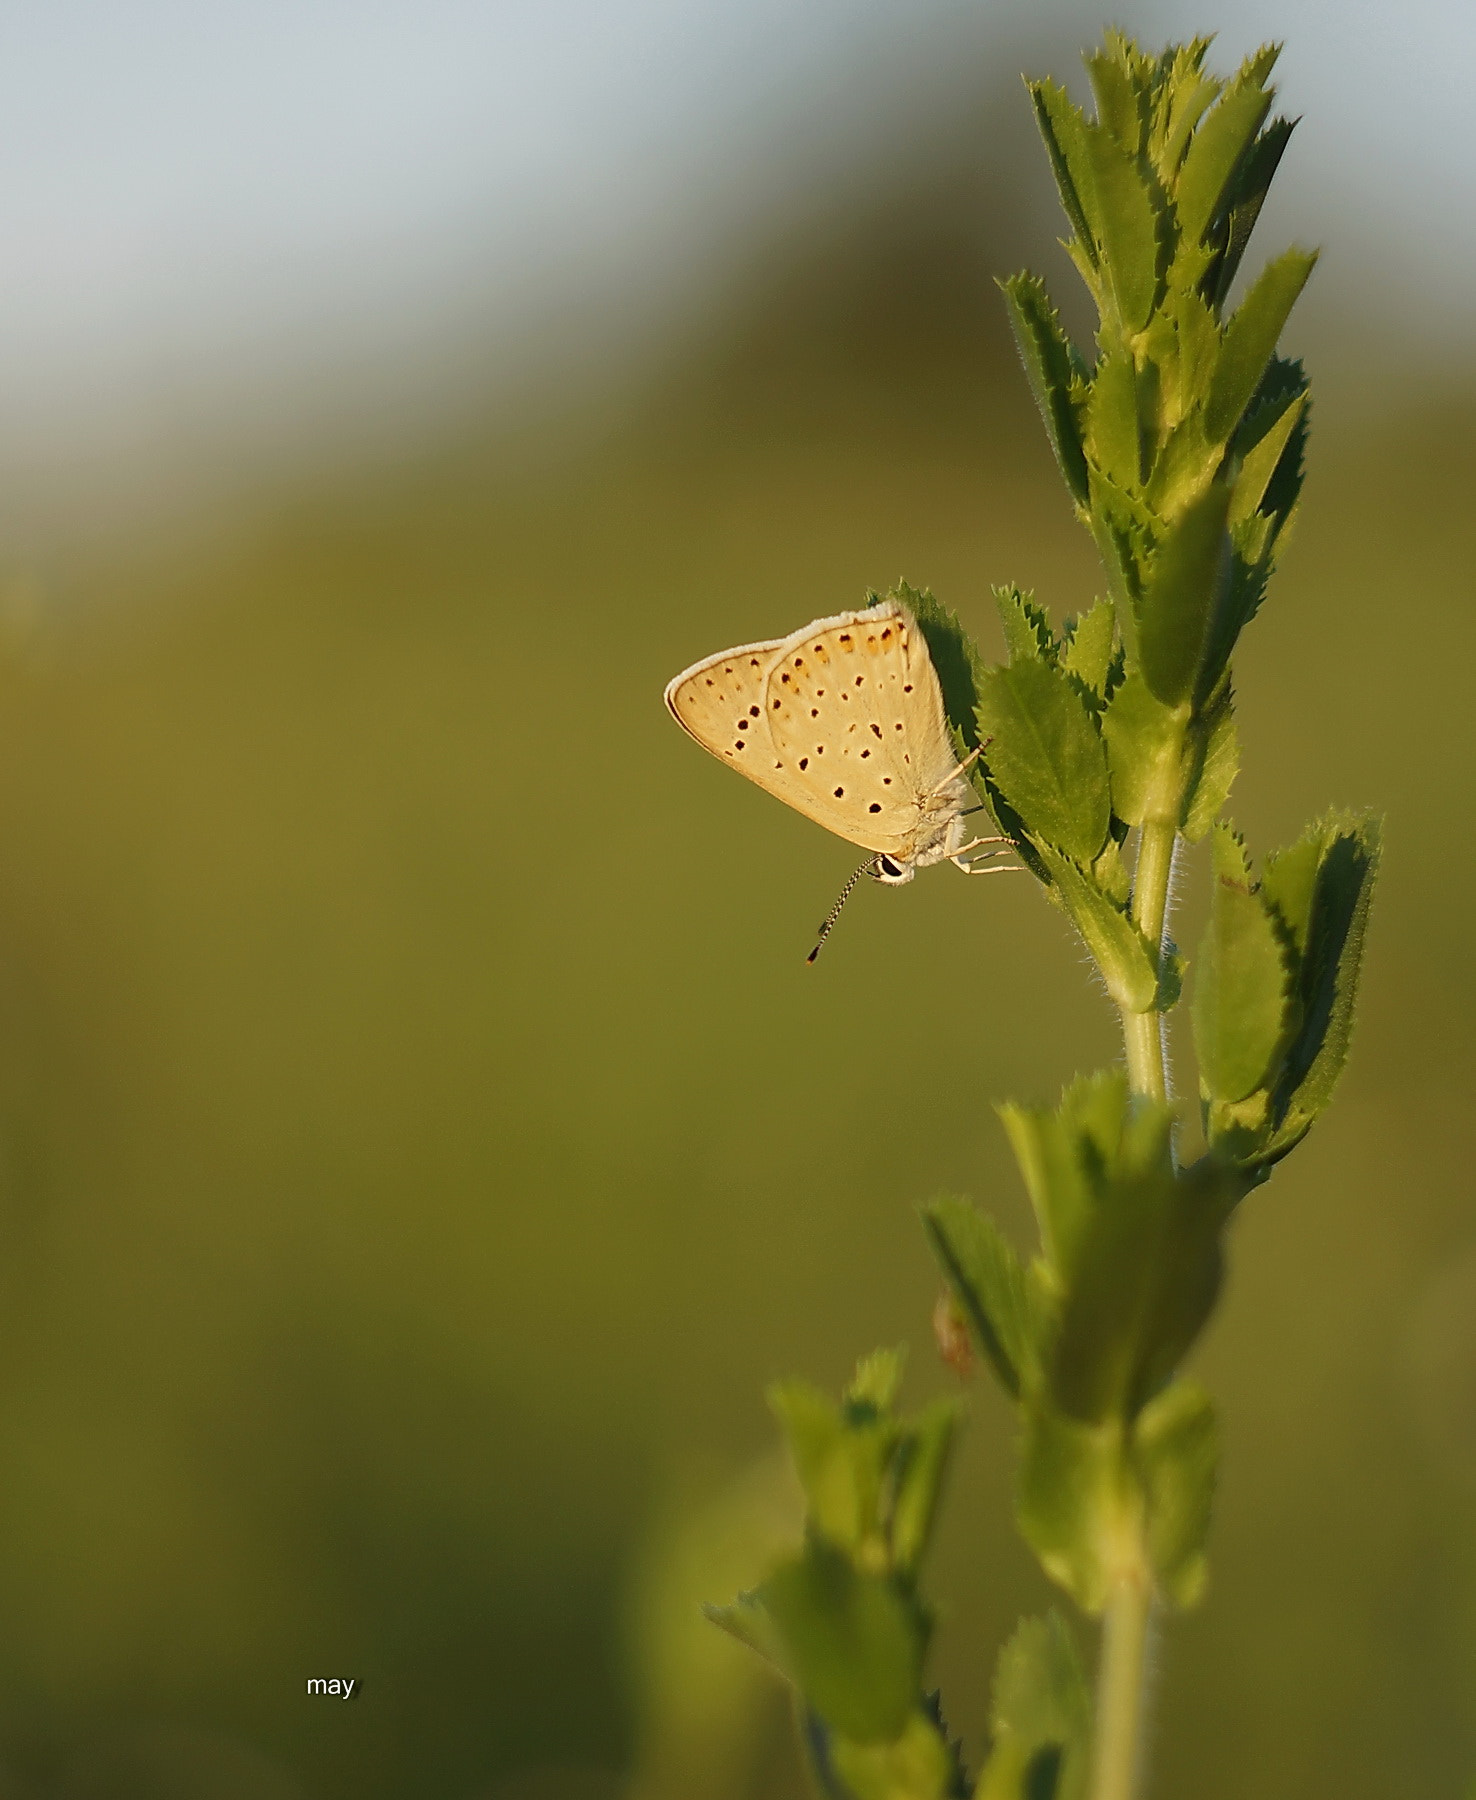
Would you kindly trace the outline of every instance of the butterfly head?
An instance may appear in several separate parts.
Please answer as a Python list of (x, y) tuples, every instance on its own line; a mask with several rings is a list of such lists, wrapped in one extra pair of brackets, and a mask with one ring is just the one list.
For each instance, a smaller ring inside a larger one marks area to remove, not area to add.
[(886, 885), (903, 885), (913, 880), (916, 869), (915, 860), (896, 858), (881, 852), (867, 867), (867, 872), (875, 879)]

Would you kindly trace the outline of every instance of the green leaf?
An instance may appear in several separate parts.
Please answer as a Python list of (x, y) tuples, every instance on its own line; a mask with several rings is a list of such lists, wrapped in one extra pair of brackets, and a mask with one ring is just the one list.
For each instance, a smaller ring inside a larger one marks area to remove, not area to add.
[(1253, 284), (1225, 329), (1205, 408), (1205, 427), (1208, 438), (1215, 443), (1228, 442), (1255, 394), (1274, 353), (1285, 321), (1316, 263), (1317, 253), (1290, 249), (1268, 264)]
[(784, 1430), (807, 1503), (812, 1528), (834, 1544), (855, 1550), (876, 1533), (878, 1511), (886, 1467), (895, 1441), (896, 1427), (886, 1418), (843, 1417), (841, 1410), (825, 1395), (804, 1381), (790, 1380), (775, 1383), (768, 1392), (769, 1405)]
[(1098, 121), (1126, 155), (1136, 158), (1140, 154), (1145, 120), (1139, 92), (1122, 58), (1099, 53), (1086, 56), (1084, 60), (1097, 104)]
[(1087, 126), (1084, 131), (1086, 158), (1091, 174), (1091, 211), (1097, 227), (1101, 264), (1105, 267), (1118, 319), (1125, 332), (1136, 333), (1146, 324), (1158, 291), (1159, 219), (1152, 197), (1136, 164), (1101, 127)]
[(1006, 1390), (1014, 1397), (1038, 1378), (1043, 1323), (1019, 1258), (990, 1217), (964, 1199), (946, 1196), (923, 1208), (924, 1226), (947, 1279), (962, 1306), (981, 1350), (988, 1356)]
[(890, 1532), (893, 1567), (903, 1574), (913, 1574), (927, 1548), (933, 1528), (939, 1496), (959, 1418), (958, 1404), (946, 1398), (932, 1401), (905, 1430), (900, 1448)]
[(1236, 480), (1230, 518), (1231, 524), (1239, 524), (1259, 509), (1295, 430), (1302, 421), (1307, 405), (1306, 392), (1289, 397), (1280, 415), (1273, 421), (1268, 421), (1258, 441), (1246, 451)]
[(1002, 625), (1008, 657), (1011, 663), (1037, 661), (1055, 666), (1058, 648), (1046, 611), (1034, 601), (1033, 595), (1011, 585), (996, 587), (993, 591)]
[(1125, 910), (1130, 906), (1132, 885), (1117, 837), (1112, 835), (1089, 871), (1093, 884), (1120, 909)]
[(1262, 886), (1264, 897), (1273, 910), (1285, 935), (1290, 941), (1300, 962), (1306, 954), (1318, 879), (1326, 844), (1326, 824), (1319, 819), (1294, 844), (1268, 856)]
[(1139, 1407), (1174, 1375), (1207, 1324), (1219, 1295), (1224, 1275), (1223, 1243), (1226, 1224), (1257, 1179), (1206, 1157), (1176, 1172), (1174, 1199), (1162, 1238), (1152, 1247), (1156, 1267), (1143, 1275), (1140, 1350), (1130, 1397), (1133, 1408)]
[(1122, 352), (1105, 355), (1098, 365), (1087, 403), (1087, 446), (1094, 465), (1124, 491), (1135, 492), (1142, 487), (1142, 436), (1136, 371), (1130, 354)]
[(834, 1730), (863, 1744), (896, 1739), (903, 1731), (919, 1697), (928, 1630), (922, 1613), (889, 1578), (859, 1572), (845, 1555), (819, 1542), (811, 1542), (801, 1556), (779, 1567), (759, 1592), (760, 1601), (774, 1622), (788, 1672), (807, 1701)]
[(1169, 430), (1154, 458), (1144, 492), (1153, 510), (1168, 518), (1178, 517), (1203, 491), (1223, 459), (1223, 451), (1206, 443), (1201, 415), (1192, 411)]
[(890, 1410), (898, 1395), (905, 1370), (906, 1352), (902, 1347), (878, 1349), (861, 1358), (843, 1396), (842, 1415), (849, 1422), (869, 1422)]
[(1058, 1109), (1005, 1104), (997, 1108), (1025, 1180), (1048, 1262), (1057, 1268), (1069, 1265), (1095, 1205), (1094, 1176), (1116, 1155), (1123, 1133), (1130, 1097), (1125, 1074), (1119, 1069), (1077, 1079), (1065, 1089)]
[(1092, 862), (1104, 846), (1110, 822), (1110, 796), (1105, 752), (1092, 716), (1064, 674), (1040, 662), (1021, 662), (988, 671), (982, 679), (977, 717), (981, 736), (990, 740), (987, 755), (989, 776), (1037, 842), (1052, 845), (1083, 862)]
[(1111, 1552), (1120, 1510), (1121, 1468), (1121, 1436), (1116, 1426), (1089, 1426), (1060, 1416), (1041, 1400), (1026, 1408), (1017, 1480), (1016, 1507), (1019, 1527), (1047, 1573), (1089, 1613), (1100, 1613), (1108, 1592)]
[(1092, 194), (1092, 173), (1086, 145), (1089, 123), (1062, 87), (1047, 79), (1026, 84), (1034, 105), (1038, 127), (1046, 146), (1062, 205), (1090, 271), (1097, 267), (1098, 255), (1096, 235), (1088, 215)]
[(775, 1624), (756, 1593), (741, 1594), (732, 1604), (722, 1606), (706, 1603), (701, 1607), (705, 1617), (738, 1641), (754, 1651), (782, 1672), (784, 1665), (784, 1646)]
[(1268, 902), (1251, 880), (1239, 841), (1226, 825), (1217, 825), (1214, 834), (1214, 879), (1209, 920), (1201, 943), (1193, 1004), (1194, 1038), (1204, 1096), (1216, 1104), (1241, 1101), (1271, 1080), (1297, 1019), (1289, 959)]
[(1159, 967), (1152, 947), (1122, 905), (1102, 889), (1079, 864), (1044, 844), (1037, 849), (1058, 893), (1093, 958), (1116, 1006), (1127, 1012), (1145, 1012), (1171, 1002), (1161, 984)]
[(1079, 1657), (1069, 1627), (1054, 1608), (1044, 1617), (1023, 1620), (1000, 1653), (992, 1687), (991, 1728), (997, 1737), (1009, 1734), (1034, 1746), (1053, 1741), (1068, 1746), (1083, 1745), (1090, 1729), (1091, 1703)]
[(1281, 521), (1258, 512), (1231, 527), (1230, 538), (1232, 548), (1228, 589), (1205, 658), (1206, 686), (1212, 687), (1223, 677), (1240, 634), (1259, 609), (1274, 563), (1274, 552)]
[[(915, 589), (903, 580), (886, 597), (909, 609), (922, 632), (943, 694), (945, 715), (967, 751), (979, 747), (976, 718), (978, 680), (985, 666), (973, 641), (950, 609), (938, 602), (929, 589)], [(868, 603), (876, 604), (879, 597), (872, 593)]]
[(1269, 188), (1296, 122), (1277, 117), (1257, 138), (1243, 160), (1234, 187), (1234, 197), (1230, 200), (1226, 243), (1218, 264), (1210, 273), (1213, 300), (1217, 307), (1222, 307), (1232, 285)]
[(1059, 466), (1077, 507), (1088, 505), (1088, 480), (1072, 383), (1080, 379), (1067, 335), (1040, 279), (1023, 271), (1001, 282), (1011, 325), (1028, 379)]
[(1061, 1744), (1049, 1741), (1030, 1752), (1011, 1737), (995, 1747), (973, 1793), (972, 1800), (1067, 1800), (1068, 1794), (1073, 1800), (1083, 1792), (1083, 1782), (1067, 1779), (1065, 1750)]
[(1248, 1177), (1209, 1159), (1177, 1170), (1171, 1150), (1173, 1111), (1131, 1095), (1120, 1070), (1072, 1083), (1056, 1111), (1012, 1106), (1000, 1109), (1035, 1209), (1049, 1265), (1057, 1325), (1050, 1337), (1045, 1389), (1025, 1388), (1023, 1400), (1045, 1391), (1055, 1412), (1085, 1424), (1129, 1419), (1171, 1374), (1209, 1317), (1221, 1278), (1221, 1237), (1225, 1223), (1249, 1184)]
[(1143, 1399), (1143, 1371), (1152, 1314), (1162, 1280), (1163, 1246), (1171, 1232), (1176, 1195), (1165, 1130), (1164, 1153), (1155, 1168), (1114, 1171), (1097, 1197), (1070, 1264), (1061, 1269), (1060, 1321), (1048, 1376), (1048, 1389), (1061, 1413), (1079, 1421), (1098, 1423), (1129, 1415)]
[(1231, 446), (1234, 453), (1243, 459), (1291, 402), (1308, 392), (1311, 383), (1299, 359), (1278, 355), (1272, 357)]
[(1075, 620), (1068, 623), (1061, 663), (1066, 672), (1077, 677), (1099, 702), (1105, 702), (1110, 694), (1115, 661), (1115, 612), (1110, 600), (1097, 600), (1090, 609)]
[(1154, 696), (1171, 708), (1188, 702), (1205, 683), (1206, 656), (1219, 610), (1223, 607), (1231, 568), (1226, 525), (1232, 490), (1226, 482), (1218, 481), (1188, 506), (1171, 527), (1157, 553), (1138, 610), (1138, 653), (1144, 677)]
[(1239, 768), (1240, 751), (1230, 687), (1227, 683), (1220, 698), (1201, 725), (1203, 752), (1191, 789), (1182, 824), (1183, 835), (1189, 842), (1198, 843), (1207, 835), (1227, 801)]
[(1241, 166), (1268, 113), (1273, 97), (1256, 82), (1247, 82), (1244, 69), (1201, 121), (1190, 142), (1180, 170), (1175, 197), (1178, 223), (1184, 243), (1192, 252), (1219, 216)]
[(919, 1709), (914, 1711), (900, 1736), (889, 1742), (861, 1744), (836, 1738), (828, 1745), (829, 1782), (824, 1771), (820, 1774), (825, 1794), (840, 1800), (968, 1800), (968, 1789), (956, 1756), (939, 1721)]
[[(804, 1705), (801, 1697), (800, 1703), (796, 1708), (796, 1721), (806, 1756), (806, 1763), (816, 1791), (825, 1800), (858, 1800), (857, 1793), (844, 1781), (835, 1765), (835, 1751), (844, 1743), (814, 1711)], [(851, 1747), (875, 1753), (878, 1746)], [(891, 1800), (884, 1787), (881, 1794)]]
[(1119, 624), (1130, 661), (1136, 652), (1137, 610), (1141, 597), (1144, 571), (1150, 559), (1162, 523), (1143, 500), (1116, 486), (1104, 473), (1093, 467), (1089, 469), (1091, 496), (1090, 525), (1107, 569), (1113, 600), (1117, 607)]
[(1220, 331), (1211, 310), (1199, 294), (1192, 291), (1172, 294), (1166, 298), (1165, 311), (1174, 326), (1177, 357), (1176, 396), (1180, 417), (1188, 416), (1206, 397), (1220, 350)]
[[(1278, 531), (1283, 531), (1295, 508), (1304, 478), (1304, 461), (1311, 407), (1309, 397), (1304, 404), (1258, 505), (1258, 512), (1278, 520)], [(1308, 394), (1309, 383), (1300, 361), (1277, 356), (1272, 359), (1245, 423), (1252, 433), (1247, 438), (1247, 445), (1255, 441), (1253, 431), (1259, 428), (1260, 419), (1279, 404), (1281, 396), (1288, 393), (1299, 396)]]
[(1118, 687), (1101, 723), (1109, 760), (1113, 812), (1129, 826), (1173, 818), (1175, 823), (1183, 780), (1186, 726), (1181, 712), (1158, 701), (1149, 690), (1141, 673), (1133, 672)]
[[(1287, 1055), (1276, 1099), (1280, 1127), (1267, 1148), (1266, 1161), (1274, 1160), (1294, 1146), (1329, 1102), (1347, 1057), (1366, 929), (1381, 850), (1380, 823), (1373, 817), (1332, 814), (1312, 828), (1320, 837), (1317, 872), (1309, 907), (1299, 920), (1289, 919), (1290, 928), (1304, 943), (1298, 987), (1302, 1025)], [(1272, 905), (1292, 907), (1293, 885), (1289, 868), (1285, 875), (1268, 871), (1267, 893)]]
[(1165, 1155), (1156, 1165), (1122, 1169), (1112, 1177), (1093, 1212), (1070, 1269), (1063, 1272), (1064, 1288), (1049, 1387), (1061, 1412), (1082, 1420), (1130, 1419), (1176, 1368), (1207, 1322), (1223, 1278), (1223, 1227), (1246, 1188), (1243, 1177), (1208, 1160), (1184, 1170), (1173, 1170)]
[(1133, 1433), (1133, 1455), (1145, 1493), (1149, 1555), (1160, 1589), (1176, 1605), (1185, 1609), (1199, 1601), (1207, 1580), (1206, 1544), (1216, 1481), (1219, 1445), (1215, 1410), (1209, 1397), (1197, 1384), (1177, 1380), (1151, 1401), (1140, 1414)]
[(991, 1715), (992, 1753), (974, 1794), (974, 1800), (1076, 1800), (1084, 1789), (1091, 1724), (1091, 1704), (1082, 1668), (1068, 1627), (1054, 1608), (1046, 1617), (1023, 1620), (1000, 1653), (994, 1678)]
[(1171, 1150), (1173, 1111), (1131, 1095), (1121, 1070), (1072, 1083), (1056, 1111), (1012, 1106), (1000, 1109), (1035, 1209), (1053, 1276), (1057, 1321), (1046, 1378), (1058, 1410), (1084, 1420), (1130, 1415), (1167, 1376), (1206, 1320), (1220, 1279), (1219, 1234), (1245, 1187), (1244, 1178), (1209, 1161), (1178, 1171)]
[(1167, 181), (1176, 178), (1193, 133), (1205, 111), (1222, 89), (1222, 81), (1203, 72), (1201, 64), (1211, 40), (1202, 37), (1176, 48), (1172, 61), (1162, 121), (1161, 144), (1156, 150), (1155, 159), (1161, 175)]

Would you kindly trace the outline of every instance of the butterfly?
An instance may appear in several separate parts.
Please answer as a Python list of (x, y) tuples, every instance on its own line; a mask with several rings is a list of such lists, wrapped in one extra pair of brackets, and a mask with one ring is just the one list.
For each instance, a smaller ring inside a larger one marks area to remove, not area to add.
[(736, 647), (705, 659), (676, 676), (665, 689), (666, 705), (679, 724), (704, 748), (813, 821), (875, 854), (852, 877), (820, 935), (822, 944), (847, 895), (863, 873), (891, 886), (911, 882), (917, 869), (947, 860), (968, 872), (985, 872), (969, 854), (1007, 839), (969, 837), (965, 814), (979, 809), (967, 774), (979, 751), (959, 761), (949, 735), (939, 682), (922, 632), (910, 612), (890, 599), (865, 609), (815, 621), (783, 639)]

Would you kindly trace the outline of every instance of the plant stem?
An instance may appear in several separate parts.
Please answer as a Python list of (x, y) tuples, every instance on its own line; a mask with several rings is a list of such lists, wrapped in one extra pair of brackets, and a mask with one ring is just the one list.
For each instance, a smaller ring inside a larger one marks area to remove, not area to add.
[(1123, 1024), (1127, 1066), (1132, 1090), (1164, 1103), (1167, 1099), (1162, 1022), (1162, 1015), (1156, 1012), (1123, 1014)]
[[(1132, 917), (1156, 950), (1161, 965), (1169, 890), (1177, 830), (1171, 821), (1150, 821), (1141, 828), (1132, 899)], [(1123, 1023), (1127, 1065), (1133, 1091), (1165, 1103), (1168, 1092), (1162, 1012), (1155, 1010), (1142, 1013), (1124, 1014)]]
[(1104, 1616), (1097, 1695), (1090, 1800), (1134, 1800), (1139, 1788), (1146, 1707), (1146, 1670), (1153, 1604), (1151, 1582), (1142, 1568), (1119, 1575), (1110, 1595)]
[[(1136, 1800), (1139, 1790), (1146, 1709), (1147, 1662), (1153, 1605), (1153, 1588), (1142, 1541), (1142, 1520), (1136, 1517), (1104, 1611), (1096, 1707), (1090, 1800)], [(1177, 832), (1172, 819), (1145, 823), (1140, 832), (1132, 901), (1132, 915), (1162, 963), (1170, 884)], [(1123, 1015), (1125, 1049), (1131, 1087), (1135, 1093), (1166, 1104), (1168, 1089), (1163, 1013), (1153, 1010)]]

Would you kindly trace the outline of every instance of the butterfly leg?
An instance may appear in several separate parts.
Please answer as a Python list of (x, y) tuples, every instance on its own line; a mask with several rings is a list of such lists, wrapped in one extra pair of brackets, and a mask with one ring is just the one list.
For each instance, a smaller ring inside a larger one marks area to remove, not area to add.
[(1007, 839), (988, 838), (977, 839), (954, 852), (950, 859), (966, 874), (979, 874), (1019, 870), (1022, 865), (1009, 863), (990, 868), (981, 865), (993, 863), (999, 858), (1010, 853), (1007, 849), (993, 849), (987, 855), (975, 857), (968, 861), (962, 860), (969, 852), (989, 844), (1008, 844), (1012, 841)]
[(960, 778), (966, 776), (993, 739), (987, 739), (968, 754), (943, 781), (932, 790), (932, 794), (936, 795)]
[(983, 745), (977, 747), (955, 767), (953, 771), (931, 791), (931, 795), (936, 795), (942, 792), (954, 782), (967, 774), (982, 753)]
[[(1010, 846), (1014, 840), (1005, 835), (979, 836), (965, 842), (958, 842), (966, 836), (967, 827), (962, 823), (966, 814), (960, 813), (951, 820), (947, 836), (947, 847), (942, 854), (949, 860), (955, 860), (971, 851), (991, 845)], [(1002, 849), (995, 854), (1005, 854)], [(970, 811), (983, 810), (979, 808)]]

